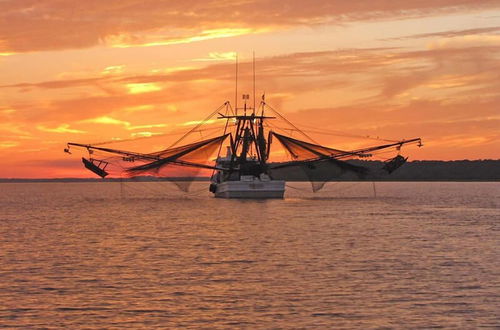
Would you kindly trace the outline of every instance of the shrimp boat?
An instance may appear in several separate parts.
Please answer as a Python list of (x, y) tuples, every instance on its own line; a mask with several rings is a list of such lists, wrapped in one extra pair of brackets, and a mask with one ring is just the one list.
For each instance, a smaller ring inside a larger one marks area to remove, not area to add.
[[(170, 180), (185, 190), (201, 171), (205, 173), (210, 172), (209, 190), (216, 198), (247, 198), (251, 199), (284, 198), (286, 182), (309, 181), (313, 191), (317, 191), (323, 187), (326, 182), (349, 178), (353, 180), (364, 179), (372, 170), (352, 160), (367, 159), (380, 152), (396, 152), (396, 155), (385, 160), (378, 171), (388, 174), (392, 173), (406, 162), (407, 158), (400, 154), (402, 147), (406, 145), (422, 145), (420, 138), (391, 141), (376, 145), (354, 150), (343, 150), (329, 147), (316, 143), (303, 131), (289, 121), (279, 112), (267, 103), (264, 94), (258, 107), (247, 107), (248, 94), (242, 96), (245, 102), (242, 108), (232, 107), (230, 102), (226, 102), (210, 114), (207, 118), (185, 134), (171, 146), (157, 151), (144, 153), (107, 147), (106, 143), (88, 144), (69, 142), (64, 151), (70, 154), (73, 147), (87, 152), (89, 156), (81, 158), (85, 168), (104, 179), (110, 174), (115, 177), (161, 177), (165, 180)], [(203, 125), (214, 122), (214, 117), (223, 123), (217, 136), (182, 144), (190, 136), (199, 134)], [(270, 157), (274, 151), (289, 155), (287, 161), (272, 161)], [(285, 124), (287, 128), (283, 129), (271, 123), (277, 120)], [(285, 132), (293, 132), (293, 137)], [(189, 173), (189, 175), (179, 175), (179, 173)]]
[(268, 163), (268, 159), (271, 135), (269, 135), (267, 141), (264, 132), (264, 124), (266, 120), (274, 119), (275, 117), (265, 116), (263, 111), (260, 116), (253, 112), (247, 116), (247, 108), (245, 103), (243, 115), (223, 115), (218, 118), (228, 121), (232, 121), (237, 123), (234, 138), (230, 137), (230, 143), (226, 148), (226, 154), (224, 157), (218, 156), (216, 160), (216, 170), (212, 176), (209, 191), (213, 193), (215, 197), (226, 198), (283, 198), (285, 190), (285, 180), (281, 179), (275, 179), (270, 175)]

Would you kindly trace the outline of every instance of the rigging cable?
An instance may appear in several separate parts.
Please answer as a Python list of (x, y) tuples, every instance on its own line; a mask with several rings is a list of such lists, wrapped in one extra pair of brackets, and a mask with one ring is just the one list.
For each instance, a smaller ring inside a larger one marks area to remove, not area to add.
[(171, 145), (168, 149), (169, 149), (175, 146), (179, 143), (196, 129), (203, 125), (204, 124), (209, 120), (216, 114), (220, 111), (220, 109), (224, 107), (228, 103), (227, 101), (222, 105), (220, 106), (213, 112), (207, 117), (198, 124), (191, 130), (186, 133), (179, 139)]
[(283, 120), (298, 131), (300, 133), (315, 144), (320, 144), (313, 139), (301, 130), (288, 120), (279, 112), (264, 101), (261, 101), (277, 115)]

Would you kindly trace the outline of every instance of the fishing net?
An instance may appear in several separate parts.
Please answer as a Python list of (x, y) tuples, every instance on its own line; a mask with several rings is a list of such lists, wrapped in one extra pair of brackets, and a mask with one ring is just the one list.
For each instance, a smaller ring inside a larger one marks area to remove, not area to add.
[(289, 154), (293, 160), (306, 160), (314, 158), (326, 156), (329, 157), (333, 157), (341, 155), (346, 154), (346, 151), (330, 148), (323, 146), (303, 141), (286, 136), (273, 132), (273, 136), (277, 138), (277, 139)]
[(189, 167), (210, 169), (214, 168), (206, 163), (212, 154), (219, 148), (221, 143), (227, 138), (228, 134), (210, 139), (187, 145), (150, 154), (147, 156), (159, 158), (158, 159), (142, 165), (132, 167), (126, 170), (127, 172), (133, 175), (143, 174), (150, 174), (157, 175), (159, 170), (169, 165), (185, 166)]
[(144, 154), (102, 147), (88, 147), (87, 149), (89, 154), (88, 158), (82, 158), (82, 162), (86, 168), (103, 178), (108, 176), (113, 177), (118, 177), (135, 178), (140, 181), (143, 180), (153, 180), (153, 177), (163, 181), (170, 181), (179, 187), (182, 191), (188, 191), (191, 183), (201, 176), (208, 176), (214, 168), (212, 159), (211, 158), (220, 147), (229, 134), (223, 135), (185, 145), (166, 149), (156, 152)]
[(347, 175), (353, 175), (359, 178), (366, 174), (367, 170), (363, 167), (352, 164), (333, 158), (337, 156), (346, 155), (347, 152), (340, 150), (326, 147), (299, 140), (272, 132), (275, 137), (294, 160), (289, 162), (275, 163), (269, 164), (269, 172), (272, 178), (287, 181), (309, 181), (314, 192), (320, 190), (329, 181), (335, 180)]

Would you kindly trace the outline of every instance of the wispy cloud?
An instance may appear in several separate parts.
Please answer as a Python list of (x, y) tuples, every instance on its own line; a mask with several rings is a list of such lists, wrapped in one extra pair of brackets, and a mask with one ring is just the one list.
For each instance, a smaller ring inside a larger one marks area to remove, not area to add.
[(207, 124), (211, 124), (217, 122), (217, 120), (211, 120), (201, 121), (195, 120), (197, 121), (189, 121), (179, 124), (179, 126), (193, 126), (198, 125), (203, 123)]
[(3, 31), (0, 46), (0, 53), (5, 55), (26, 52), (61, 49), (87, 48), (99, 45), (107, 45), (113, 47), (144, 47), (198, 42), (218, 38), (225, 38), (274, 30), (287, 29), (300, 26), (312, 26), (357, 21), (390, 19), (471, 11), (482, 9), (500, 8), (500, 4), (495, 0), (457, 0), (357, 1), (342, 1), (318, 0), (313, 3), (301, 1), (270, 1), (266, 0), (222, 1), (214, 0), (170, 1), (144, 0), (140, 2), (134, 1), (111, 0), (94, 2), (47, 0), (42, 2), (11, 0), (0, 1), (0, 31)]
[(30, 135), (23, 128), (21, 124), (14, 122), (9, 121), (9, 122), (0, 123), (0, 132), (4, 132), (1, 134), (5, 136), (5, 132), (6, 133), (12, 134), (18, 136), (23, 136)]
[(102, 74), (106, 75), (110, 75), (121, 74), (123, 73), (125, 69), (125, 65), (115, 65), (111, 66), (107, 66), (102, 72)]
[(102, 116), (100, 117), (83, 120), (80, 122), (83, 123), (106, 124), (107, 125), (116, 125), (128, 127), (131, 125), (130, 122), (126, 121), (119, 120), (111, 117), (106, 116)]
[(151, 137), (157, 135), (162, 135), (162, 133), (158, 133), (146, 131), (141, 131), (143, 132), (139, 132), (131, 133), (132, 138), (133, 137)]
[(154, 106), (152, 105), (147, 104), (145, 105), (141, 105), (130, 107), (126, 107), (123, 109), (127, 112), (132, 112), (130, 113), (137, 112), (152, 110), (154, 109)]
[(105, 45), (115, 48), (147, 47), (163, 46), (180, 44), (184, 44), (208, 40), (233, 37), (248, 34), (265, 32), (265, 29), (237, 28), (223, 28), (219, 29), (205, 30), (196, 35), (182, 37), (178, 38), (162, 39), (161, 37), (153, 36), (133, 36), (125, 34), (115, 35), (108, 36), (105, 40)]
[(138, 94), (154, 92), (162, 90), (162, 89), (158, 84), (154, 83), (135, 83), (131, 84), (127, 84), (126, 87), (128, 88), (128, 92), (131, 94)]
[(169, 126), (166, 124), (154, 124), (136, 125), (132, 125), (130, 122), (117, 119), (107, 116), (103, 116), (99, 117), (93, 118), (80, 121), (80, 123), (88, 123), (99, 124), (110, 125), (121, 126), (128, 130), (134, 130), (150, 128), (163, 128)]
[(0, 106), (0, 114), (3, 115), (9, 116), (14, 114), (16, 111), (15, 109), (9, 108), (1, 108)]
[(11, 148), (15, 147), (19, 145), (19, 142), (15, 141), (0, 141), (0, 149), (4, 149)]
[(203, 58), (193, 59), (193, 61), (233, 61), (236, 59), (237, 53), (235, 52), (210, 52), (206, 58)]
[(386, 41), (395, 40), (415, 39), (428, 38), (437, 38), (435, 37), (444, 38), (448, 38), (466, 36), (482, 34), (489, 34), (493, 33), (500, 32), (500, 26), (494, 26), (492, 27), (485, 27), (469, 29), (456, 30), (452, 30), (437, 32), (430, 33), (416, 34), (393, 38), (381, 39), (382, 40), (388, 40)]
[(23, 83), (7, 85), (1, 85), (0, 88), (28, 88), (33, 87), (51, 89), (66, 88), (70, 88), (74, 87), (95, 85), (97, 83), (104, 81), (109, 78), (103, 77), (91, 77), (93, 78), (64, 79), (54, 80), (42, 82), (34, 83)]
[(163, 128), (169, 126), (166, 124), (151, 124), (147, 125), (144, 125), (130, 126), (126, 128), (129, 130), (145, 129), (150, 128)]
[(69, 124), (62, 124), (55, 128), (50, 128), (46, 127), (43, 125), (37, 125), (37, 129), (44, 132), (57, 133), (62, 133), (67, 134), (65, 133), (76, 134), (80, 134), (87, 133), (86, 131), (74, 129), (71, 129)]

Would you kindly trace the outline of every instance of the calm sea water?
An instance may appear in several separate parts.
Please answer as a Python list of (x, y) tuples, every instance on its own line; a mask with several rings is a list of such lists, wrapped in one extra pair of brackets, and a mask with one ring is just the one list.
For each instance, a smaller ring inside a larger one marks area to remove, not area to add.
[(194, 183), (192, 193), (181, 193), (170, 183), (43, 183), (39, 184), (0, 184), (0, 326), (10, 327), (123, 328), (183, 327), (188, 328), (434, 328), (500, 328), (500, 183), (377, 183), (374, 190), (371, 183), (347, 183), (331, 184), (318, 194), (306, 193), (307, 185), (294, 185), (297, 189), (288, 188), (286, 200), (217, 200), (209, 196), (206, 183)]

